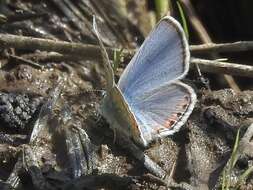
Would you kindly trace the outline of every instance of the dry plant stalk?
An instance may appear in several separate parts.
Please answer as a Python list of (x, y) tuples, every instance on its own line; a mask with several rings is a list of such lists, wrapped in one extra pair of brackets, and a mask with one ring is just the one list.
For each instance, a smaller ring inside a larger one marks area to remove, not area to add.
[[(38, 38), (27, 37), (7, 34), (0, 34), (0, 48), (11, 48), (31, 50), (36, 50), (47, 51), (47, 53), (43, 52), (31, 54), (24, 56), (27, 59), (34, 59), (35, 56), (38, 61), (44, 61), (49, 60), (58, 62), (68, 60), (72, 61), (85, 60), (83, 59), (97, 60), (100, 55), (100, 50), (99, 46), (95, 45), (90, 45), (77, 43), (73, 43), (62, 41), (57, 41)], [(221, 62), (213, 60), (207, 60), (192, 58), (190, 63), (198, 64), (203, 72), (208, 72), (222, 74), (229, 74), (237, 76), (253, 77), (253, 66), (249, 66), (240, 64)], [(209, 51), (219, 52), (240, 51), (246, 51), (253, 50), (253, 41), (243, 41), (245, 42), (240, 42), (221, 44), (215, 44), (211, 43), (199, 45), (194, 45), (190, 46), (190, 48), (192, 53), (205, 53)], [(131, 57), (137, 50), (123, 50), (123, 57)], [(112, 59), (115, 51), (120, 51), (120, 49), (107, 47), (106, 50), (109, 55)]]
[(191, 45), (190, 48), (191, 52), (194, 53), (199, 53), (216, 52), (218, 53), (223, 52), (233, 52), (248, 51), (253, 50), (253, 41), (237, 41), (239, 42), (229, 43), (222, 43), (218, 44), (214, 43), (208, 43), (200, 45)]

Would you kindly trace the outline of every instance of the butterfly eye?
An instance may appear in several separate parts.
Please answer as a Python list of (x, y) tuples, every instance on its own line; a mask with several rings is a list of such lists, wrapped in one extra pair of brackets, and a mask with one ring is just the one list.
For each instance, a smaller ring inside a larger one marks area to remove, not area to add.
[(186, 109), (188, 106), (188, 104), (185, 104), (181, 107), (184, 109)]
[(102, 94), (101, 92), (103, 99), (106, 95), (106, 91), (102, 91)]
[(183, 113), (177, 113), (177, 117), (180, 117), (182, 114)]
[(170, 127), (174, 125), (176, 122), (177, 121), (171, 120), (169, 122)]

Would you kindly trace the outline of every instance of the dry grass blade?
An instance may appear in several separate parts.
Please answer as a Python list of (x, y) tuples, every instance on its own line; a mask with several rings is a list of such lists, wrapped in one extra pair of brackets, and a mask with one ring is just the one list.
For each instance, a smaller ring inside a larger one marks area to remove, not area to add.
[[(27, 37), (14, 35), (4, 34), (0, 34), (0, 47), (4, 48), (8, 48), (13, 47), (18, 49), (35, 50), (47, 51), (50, 52), (46, 54), (42, 51), (41, 54), (35, 54), (35, 57), (38, 57), (38, 61), (42, 61), (49, 60), (58, 62), (64, 60), (79, 60), (88, 59), (95, 60), (99, 59), (100, 46), (87, 44), (73, 43), (62, 41), (46, 40), (46, 39)], [(190, 62), (193, 64), (197, 63), (201, 68), (203, 72), (223, 74), (229, 74), (237, 76), (252, 77), (252, 66), (248, 66), (239, 64), (200, 59), (193, 58)], [(253, 42), (249, 41), (243, 41), (245, 42), (240, 42), (221, 44), (212, 44), (194, 45), (190, 46), (192, 54), (193, 53), (213, 51), (244, 51), (251, 50), (251, 45)], [(125, 50), (121, 51), (121, 49), (104, 47), (108, 53), (108, 57), (113, 58), (116, 52), (121, 52), (122, 57), (131, 57), (135, 52), (135, 50)], [(34, 57), (33, 54), (29, 56)], [(244, 45), (248, 44), (248, 46)], [(25, 57), (28, 59), (29, 57)]]
[(240, 64), (226, 62), (222, 62), (214, 60), (210, 60), (194, 58), (191, 58), (191, 63), (197, 64), (203, 72), (213, 73), (228, 74), (236, 76), (251, 77), (252, 79), (253, 75), (253, 66), (249, 66)]
[(209, 43), (198, 45), (191, 45), (190, 48), (191, 52), (194, 53), (200, 53), (217, 52), (233, 52), (248, 51), (252, 51), (253, 49), (253, 41), (237, 41), (239, 42), (229, 43), (223, 43), (219, 44), (213, 43)]

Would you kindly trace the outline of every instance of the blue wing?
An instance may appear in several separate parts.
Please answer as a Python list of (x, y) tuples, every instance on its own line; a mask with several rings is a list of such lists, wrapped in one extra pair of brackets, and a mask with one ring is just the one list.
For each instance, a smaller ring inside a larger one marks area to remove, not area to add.
[(182, 28), (178, 22), (171, 17), (164, 17), (157, 25), (152, 32), (151, 32), (124, 71), (119, 81), (118, 85), (120, 89), (130, 105), (132, 101), (135, 101), (135, 97), (141, 96), (145, 92), (151, 91), (164, 85), (181, 78), (187, 73), (189, 66), (189, 57), (190, 57), (188, 44)]
[(147, 144), (153, 140), (158, 138), (167, 136), (172, 134), (178, 131), (181, 126), (185, 123), (192, 111), (194, 107), (196, 100), (196, 95), (191, 87), (178, 81), (167, 85), (165, 85), (148, 93), (146, 93), (139, 97), (138, 98), (140, 99), (130, 106), (131, 110), (134, 114), (137, 121), (138, 126), (141, 132), (143, 140)]
[(185, 36), (183, 30), (178, 22), (174, 19), (170, 17), (164, 17), (157, 25), (144, 42), (124, 71), (118, 83), (119, 88), (122, 92), (124, 97), (128, 104), (131, 111), (135, 116), (141, 135), (142, 140), (147, 144), (154, 139), (172, 134), (177, 131), (185, 122), (192, 111), (196, 101), (196, 96), (192, 88), (185, 84), (178, 81), (180, 79), (188, 72), (190, 55), (189, 51), (189, 47)]

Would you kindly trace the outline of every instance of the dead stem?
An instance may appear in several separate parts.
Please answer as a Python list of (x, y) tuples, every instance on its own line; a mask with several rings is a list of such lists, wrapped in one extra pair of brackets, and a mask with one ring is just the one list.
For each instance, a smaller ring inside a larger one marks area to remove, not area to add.
[[(66, 41), (57, 41), (38, 38), (27, 37), (14, 35), (4, 34), (0, 34), (0, 48), (8, 48), (12, 47), (18, 49), (34, 50), (49, 51), (47, 52), (37, 52), (32, 54), (28, 54), (23, 57), (26, 59), (31, 59), (39, 62), (49, 60), (58, 62), (63, 61), (70, 60), (75, 61), (82, 60), (86, 59), (97, 60), (100, 55), (100, 50), (99, 46), (95, 45), (65, 42)], [(253, 77), (253, 66), (242, 65), (233, 63), (221, 62), (213, 60), (209, 60), (192, 58), (191, 61), (192, 64), (198, 64), (202, 71), (207, 73), (230, 74), (236, 76)], [(240, 42), (221, 44), (217, 44), (209, 43), (207, 44), (190, 46), (192, 51), (192, 53), (214, 51), (222, 52), (227, 51), (244, 51), (253, 50), (253, 41), (243, 41), (245, 42)], [(123, 57), (132, 57), (136, 50), (123, 50)], [(115, 51), (120, 51), (120, 49), (114, 48), (110, 48), (106, 47), (109, 57), (113, 57)]]
[(200, 45), (191, 45), (190, 48), (191, 52), (194, 53), (201, 53), (218, 52), (216, 53), (225, 52), (233, 52), (248, 51), (252, 51), (253, 49), (253, 41), (237, 41), (239, 42), (229, 43), (223, 43), (219, 44), (213, 43), (208, 43)]
[(27, 64), (36, 68), (43, 69), (43, 66), (35, 62), (24, 58), (19, 56), (13, 55), (8, 55), (9, 57), (22, 63)]
[[(191, 63), (197, 64), (200, 67), (201, 71), (211, 73), (229, 74), (230, 75), (248, 77), (253, 77), (253, 66), (244, 65), (233, 63), (225, 62), (221, 62), (214, 60), (210, 60), (194, 58), (191, 58)], [(192, 64), (191, 66), (193, 66)]]
[[(194, 69), (193, 65), (196, 64), (200, 67), (201, 71), (205, 73), (228, 74), (235, 76), (240, 76), (253, 78), (253, 66), (245, 65), (234, 63), (227, 62), (214, 60), (201, 59), (195, 58), (191, 58), (190, 63), (191, 61), (190, 69)], [(23, 56), (27, 59), (34, 59), (38, 62), (53, 61), (53, 62), (72, 61), (79, 61), (84, 59), (84, 55), (80, 56), (63, 55), (58, 53), (52, 52), (46, 53), (48, 52), (39, 52), (41, 53), (28, 54)]]
[[(100, 53), (100, 47), (96, 45), (86, 44), (77, 43), (73, 43), (62, 41), (58, 41), (45, 39), (29, 37), (15, 35), (5, 34), (0, 34), (0, 47), (2, 48), (6, 48), (13, 47), (17, 49), (34, 50), (49, 51), (56, 52), (64, 54), (79, 56), (89, 58), (96, 59), (101, 56)], [(114, 51), (120, 51), (120, 49), (114, 48), (106, 48), (109, 57), (113, 57), (114, 53)], [(124, 50), (122, 53), (127, 56), (132, 55), (133, 51)]]

